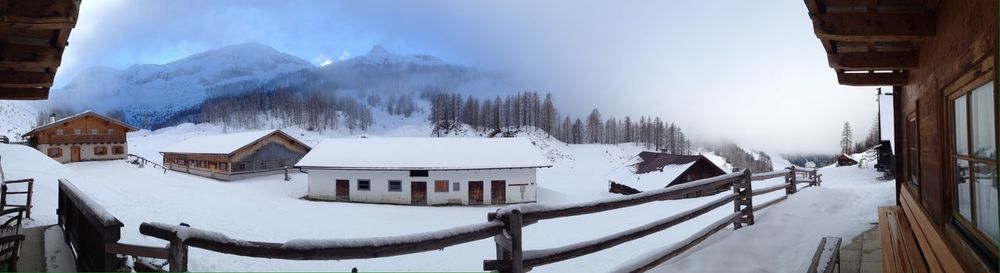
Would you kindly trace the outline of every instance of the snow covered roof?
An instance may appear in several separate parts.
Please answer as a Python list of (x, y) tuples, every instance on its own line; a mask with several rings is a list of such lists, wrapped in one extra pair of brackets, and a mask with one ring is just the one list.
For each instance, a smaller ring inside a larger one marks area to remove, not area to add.
[(189, 138), (183, 141), (163, 149), (160, 153), (185, 153), (208, 154), (230, 154), (261, 139), (276, 133), (281, 134), (294, 141), (299, 143), (304, 146), (308, 147), (308, 145), (302, 143), (290, 136), (279, 130), (266, 130), (262, 131), (256, 131), (236, 133), (201, 136)]
[(296, 167), (327, 169), (399, 170), (453, 170), (476, 169), (531, 168), (551, 167), (552, 165), (531, 142), (523, 138), (341, 138), (324, 140), (296, 164)]
[(664, 188), (677, 178), (695, 163), (694, 161), (686, 163), (667, 165), (658, 170), (642, 173), (635, 173), (642, 162), (636, 162), (640, 160), (635, 160), (614, 170), (607, 175), (607, 179), (616, 183), (628, 186), (639, 191), (645, 191)]
[(99, 114), (91, 110), (86, 110), (86, 111), (70, 116), (60, 119), (32, 129), (28, 132), (22, 135), (24, 137), (28, 136), (51, 127), (71, 120), (83, 117), (89, 115), (95, 116), (109, 121), (115, 124), (125, 127), (129, 131), (137, 131), (137, 128), (121, 121)]

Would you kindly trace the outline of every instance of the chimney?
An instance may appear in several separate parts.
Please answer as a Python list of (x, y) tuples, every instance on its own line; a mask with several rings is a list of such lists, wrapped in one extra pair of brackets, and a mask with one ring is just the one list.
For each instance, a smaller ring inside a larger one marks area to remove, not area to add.
[(49, 122), (50, 124), (55, 122), (56, 120), (55, 114), (53, 113), (51, 114), (50, 114), (49, 118)]

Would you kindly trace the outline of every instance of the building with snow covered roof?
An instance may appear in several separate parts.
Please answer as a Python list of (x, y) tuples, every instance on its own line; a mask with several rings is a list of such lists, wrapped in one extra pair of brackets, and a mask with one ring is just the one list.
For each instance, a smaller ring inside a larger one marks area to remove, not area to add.
[(536, 202), (536, 172), (538, 168), (551, 167), (551, 163), (528, 139), (518, 138), (351, 138), (324, 140), (296, 165), (309, 173), (308, 199), (359, 202), (422, 205), (479, 205)]
[(30, 130), (21, 136), (27, 140), (29, 145), (48, 155), (52, 159), (62, 163), (96, 160), (104, 160), (123, 159), (127, 157), (127, 132), (139, 130), (130, 125), (112, 118), (88, 110), (56, 121), (53, 115), (48, 123)]
[(257, 176), (282, 173), (288, 168), (293, 166), (311, 150), (309, 146), (280, 130), (268, 130), (248, 132), (193, 137), (161, 150), (164, 166), (172, 170), (183, 172), (215, 179), (228, 181)]
[[(659, 189), (696, 180), (727, 174), (727, 173), (702, 155), (679, 155), (651, 152), (641, 152), (633, 161), (614, 170), (608, 175), (609, 185), (609, 192), (628, 195), (650, 190)], [(704, 192), (700, 191), (690, 194), (685, 197), (694, 197), (710, 195), (729, 189), (728, 187), (721, 187), (716, 190)]]

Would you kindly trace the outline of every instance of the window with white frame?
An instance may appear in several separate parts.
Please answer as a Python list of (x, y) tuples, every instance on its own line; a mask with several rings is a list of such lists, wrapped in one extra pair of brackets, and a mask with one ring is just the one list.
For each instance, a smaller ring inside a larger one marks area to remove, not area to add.
[(955, 190), (955, 218), (964, 229), (976, 231), (973, 236), (987, 240), (994, 244), (1000, 243), (1000, 224), (998, 220), (998, 190), (997, 166), (996, 121), (997, 106), (994, 85), (992, 82), (960, 94), (951, 100), (952, 123), (951, 130), (952, 144), (950, 148), (952, 161)]

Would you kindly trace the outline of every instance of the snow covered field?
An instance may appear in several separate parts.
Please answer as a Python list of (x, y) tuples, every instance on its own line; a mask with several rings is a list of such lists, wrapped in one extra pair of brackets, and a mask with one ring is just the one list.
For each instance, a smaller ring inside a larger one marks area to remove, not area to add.
[[(67, 178), (103, 205), (124, 223), (122, 242), (151, 245), (165, 245), (164, 241), (138, 234), (138, 225), (143, 222), (187, 223), (194, 227), (221, 232), (238, 239), (279, 242), (295, 239), (380, 237), (424, 232), (486, 221), (486, 214), (500, 207), (421, 207), (305, 201), (306, 176), (294, 173), (292, 181), (283, 181), (281, 175), (226, 182), (152, 168), (138, 168), (123, 161), (84, 162), (62, 165), (25, 146), (0, 145), (3, 166), (9, 179), (32, 177), (36, 179), (36, 201), (33, 225), (55, 224), (57, 178)], [(657, 269), (666, 272), (710, 272), (738, 270), (748, 272), (803, 272), (821, 236), (841, 236), (848, 239), (876, 220), (876, 206), (892, 203), (892, 182), (875, 182), (873, 169), (823, 168), (823, 187), (805, 189), (788, 200), (757, 214), (757, 225), (737, 231), (725, 229), (691, 251)], [(191, 248), (190, 269), (194, 271), (349, 271), (353, 266), (365, 271), (480, 271), (484, 260), (494, 258), (493, 240), (482, 240), (433, 252), (366, 260), (324, 261), (293, 261), (247, 258)], [(554, 167), (538, 170), (539, 204), (553, 204), (586, 201), (616, 196), (607, 192), (607, 174), (625, 163), (642, 149), (633, 145), (569, 145), (533, 134), (523, 134), (533, 140), (545, 156), (553, 160)], [(591, 215), (544, 221), (525, 228), (525, 249), (550, 248), (592, 239), (638, 226), (703, 204), (715, 198), (668, 201)], [(557, 264), (535, 268), (532, 272), (608, 272), (631, 260), (679, 241), (732, 212), (731, 206), (724, 206), (703, 216), (662, 232), (594, 254)], [(187, 124), (154, 132), (142, 131), (130, 135), (130, 152), (159, 162), (159, 149), (194, 135), (222, 133), (219, 127)], [(325, 137), (293, 128), (286, 131), (312, 146)], [(401, 129), (379, 133), (392, 136), (430, 134), (424, 128), (405, 126)], [(781, 191), (755, 198), (756, 203), (783, 195)], [(799, 264), (777, 264), (769, 261), (782, 257)], [(781, 179), (754, 184), (759, 187), (781, 183)], [(730, 253), (735, 249), (746, 249), (738, 253)]]

